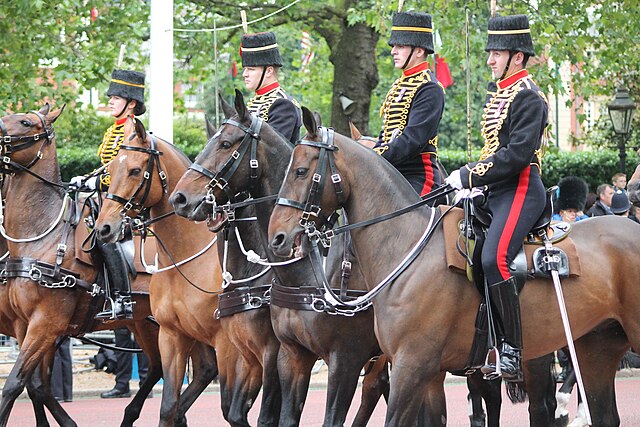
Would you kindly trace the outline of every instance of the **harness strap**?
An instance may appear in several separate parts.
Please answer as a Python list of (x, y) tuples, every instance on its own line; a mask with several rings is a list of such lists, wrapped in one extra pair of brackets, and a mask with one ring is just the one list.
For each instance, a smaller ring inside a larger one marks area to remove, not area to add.
[(220, 294), (218, 298), (218, 308), (215, 313), (217, 319), (224, 317), (230, 316), (237, 313), (270, 306), (270, 294), (271, 284), (258, 286), (250, 287), (242, 287)]
[(6, 279), (19, 277), (31, 279), (36, 282), (41, 286), (48, 288), (68, 288), (81, 287), (93, 296), (95, 296), (100, 292), (100, 288), (97, 284), (88, 282), (80, 278), (78, 274), (71, 271), (65, 268), (59, 267), (56, 272), (56, 266), (46, 262), (31, 258), (7, 258), (4, 272), (0, 272), (0, 279)]
[[(329, 314), (350, 316), (355, 313), (344, 312), (337, 308), (327, 301), (322, 291), (317, 286), (310, 286), (290, 287), (282, 285), (275, 280), (272, 282), (271, 295), (271, 304), (281, 307), (299, 310), (312, 311)], [(348, 300), (354, 300), (366, 294), (366, 291), (360, 290), (348, 290), (347, 297)], [(340, 292), (337, 288), (334, 292)]]

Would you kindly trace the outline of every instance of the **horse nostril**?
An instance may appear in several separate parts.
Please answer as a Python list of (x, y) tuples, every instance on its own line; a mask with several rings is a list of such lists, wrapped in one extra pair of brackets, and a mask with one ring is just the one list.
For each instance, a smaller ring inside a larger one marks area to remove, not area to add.
[(272, 248), (277, 249), (281, 247), (284, 244), (285, 240), (285, 234), (281, 232), (277, 234), (276, 234), (273, 239), (271, 244)]
[(170, 198), (170, 202), (175, 208), (183, 206), (186, 204), (186, 198), (182, 193), (178, 192), (173, 194)]
[(111, 230), (110, 226), (108, 225), (104, 225), (104, 226), (100, 228), (99, 232), (102, 237), (108, 236), (110, 234)]

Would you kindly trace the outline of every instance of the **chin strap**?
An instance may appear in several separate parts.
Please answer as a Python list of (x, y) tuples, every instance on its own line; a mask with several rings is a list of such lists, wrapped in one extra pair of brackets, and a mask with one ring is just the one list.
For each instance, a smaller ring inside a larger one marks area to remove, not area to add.
[(127, 103), (125, 104), (123, 108), (117, 116), (118, 118), (122, 117), (122, 116), (128, 107), (128, 106), (131, 101), (130, 99), (127, 99)]
[(266, 72), (267, 66), (264, 66), (262, 72), (261, 77), (258, 84), (256, 88), (256, 92), (261, 88)]
[(509, 70), (511, 61), (515, 53), (514, 51), (509, 51), (509, 58), (507, 62), (504, 70), (501, 77), (497, 80), (501, 80), (505, 79), (508, 71)]
[(406, 68), (412, 57), (415, 49), (415, 46), (412, 46), (411, 49), (410, 53), (407, 58), (403, 66), (402, 67), (403, 71)]

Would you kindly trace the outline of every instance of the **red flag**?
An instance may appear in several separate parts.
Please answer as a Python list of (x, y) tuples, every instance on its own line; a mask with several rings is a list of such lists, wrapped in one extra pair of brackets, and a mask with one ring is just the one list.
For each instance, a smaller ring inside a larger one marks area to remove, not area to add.
[(444, 88), (446, 88), (452, 85), (453, 81), (448, 65), (445, 60), (445, 58), (440, 56), (436, 54), (436, 76), (437, 80), (441, 83)]

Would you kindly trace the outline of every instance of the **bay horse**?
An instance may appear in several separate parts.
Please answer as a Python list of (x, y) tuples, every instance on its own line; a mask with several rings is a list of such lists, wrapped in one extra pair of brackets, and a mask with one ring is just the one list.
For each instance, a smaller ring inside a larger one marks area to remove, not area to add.
[[(150, 361), (148, 376), (126, 409), (121, 426), (131, 426), (138, 417), (146, 397), (162, 375), (158, 342), (158, 326), (148, 319), (151, 313), (148, 294), (149, 275), (140, 274), (132, 284), (136, 307), (134, 319), (102, 323), (95, 321), (94, 316), (100, 304), (98, 288), (90, 285), (97, 277), (101, 269), (75, 260), (75, 230), (71, 225), (71, 218), (62, 214), (73, 212), (73, 207), (60, 176), (53, 125), (65, 107), (52, 112), (48, 103), (38, 111), (1, 117), (3, 162), (2, 171), (7, 179), (3, 184), (3, 236), (8, 237), (7, 245), (12, 257), (5, 261), (19, 265), (26, 263), (32, 266), (26, 277), (9, 277), (5, 286), (10, 308), (19, 321), (15, 333), (20, 345), (20, 353), (4, 386), (0, 406), (0, 426), (7, 425), (12, 406), (26, 385), (35, 378), (42, 382), (45, 392), (50, 396), (50, 367), (55, 351), (55, 339), (61, 335), (77, 336), (87, 332), (125, 327), (132, 331)], [(212, 351), (208, 356), (202, 353), (197, 360), (216, 369)], [(56, 406), (54, 416), (61, 425), (76, 426), (68, 415), (62, 423), (58, 419), (58, 410)], [(46, 280), (49, 266), (53, 266), (52, 278), (62, 278), (57, 284)], [(193, 387), (186, 394), (185, 402), (192, 400)], [(56, 264), (63, 276), (55, 272)]]
[[(351, 230), (355, 249), (361, 262), (369, 267), (363, 270), (369, 289), (379, 285), (386, 285), (373, 298), (376, 332), (383, 352), (390, 357), (393, 366), (386, 426), (413, 425), (423, 400), (425, 386), (444, 370), (458, 370), (465, 367), (474, 335), (475, 321), (480, 295), (466, 278), (449, 270), (445, 261), (443, 230), (439, 225), (440, 212), (422, 206), (392, 220)], [(627, 336), (608, 339), (619, 343), (593, 352), (587, 351), (585, 340), (576, 341), (594, 424), (599, 426), (618, 425), (619, 419), (615, 406), (611, 407), (613, 383), (616, 365), (630, 344), (637, 347), (640, 340), (640, 289), (637, 285), (640, 267), (629, 255), (640, 250), (638, 223), (611, 217), (600, 217), (576, 223), (571, 233), (581, 261), (581, 276), (563, 280), (563, 288), (574, 338), (580, 338), (599, 325), (620, 324)], [(307, 200), (312, 182), (322, 181), (327, 173), (329, 160), (320, 170), (315, 170), (322, 150), (335, 161), (332, 182), (339, 180), (342, 192), (340, 204), (331, 184), (325, 185), (315, 201), (321, 212), (332, 212), (342, 205), (355, 223), (399, 210), (419, 201), (418, 197), (398, 172), (374, 152), (336, 133), (332, 142), (321, 142), (326, 130), (316, 128), (312, 115), (305, 109), (304, 118), (308, 143), (303, 141), (293, 151), (279, 197), (289, 201), (274, 208), (269, 227), (270, 246), (276, 255), (284, 256), (293, 251), (307, 255), (311, 248), (300, 221), (301, 211), (291, 206)], [(555, 300), (554, 288), (549, 280), (536, 279), (527, 283), (520, 296), (524, 341), (523, 360), (530, 360), (552, 352), (566, 343), (557, 306), (549, 303)], [(390, 285), (383, 280), (409, 254), (416, 256)], [(417, 242), (426, 246), (422, 251), (415, 250)]]
[(152, 275), (150, 290), (152, 311), (160, 326), (159, 342), (165, 379), (160, 419), (160, 426), (171, 426), (177, 409), (180, 388), (190, 350), (196, 341), (208, 344), (216, 348), (224, 416), (230, 424), (236, 426), (248, 426), (248, 413), (259, 392), (264, 379), (265, 384), (260, 419), (261, 425), (276, 425), (278, 420), (279, 398), (279, 385), (276, 366), (278, 343), (271, 329), (268, 310), (249, 310), (218, 320), (214, 315), (218, 307), (218, 297), (222, 291), (222, 274), (216, 248), (216, 236), (208, 231), (207, 224), (197, 224), (174, 214), (168, 195), (191, 163), (187, 157), (171, 144), (147, 133), (141, 121), (129, 118), (125, 124), (123, 143), (116, 157), (109, 167), (111, 178), (110, 190), (96, 223), (99, 238), (106, 242), (115, 242), (122, 231), (126, 217), (136, 217), (136, 208), (149, 207), (154, 236), (159, 243), (157, 261), (160, 269)]
[[(312, 368), (319, 356), (325, 361), (329, 368), (326, 405), (323, 426), (343, 426), (356, 387), (360, 370), (369, 359), (380, 352), (373, 331), (373, 314), (369, 309), (349, 318), (323, 312), (320, 301), (316, 312), (312, 307), (313, 296), (308, 294), (309, 285), (315, 287), (313, 271), (307, 259), (282, 266), (274, 266), (280, 300), (271, 292), (271, 321), (280, 345), (278, 364), (282, 393), (280, 426), (291, 426), (299, 424), (309, 385)], [(219, 171), (223, 169), (235, 171), (222, 178), (223, 183), (210, 193), (218, 206), (233, 201), (236, 194), (247, 192), (255, 199), (276, 195), (283, 178), (293, 146), (266, 123), (253, 118), (246, 108), (242, 95), (236, 90), (235, 108), (222, 101), (226, 120), (196, 159), (195, 164), (184, 174), (170, 198), (177, 214), (196, 221), (203, 221), (212, 217), (220, 219), (213, 211), (213, 204), (204, 202), (212, 176), (207, 176), (200, 171)], [(259, 244), (267, 250), (267, 227), (273, 203), (256, 203), (255, 210), (260, 232)], [(335, 244), (329, 252), (327, 270), (332, 273), (333, 284), (340, 288), (343, 253)], [(349, 289), (365, 289), (357, 263), (353, 259)], [(284, 260), (266, 251), (271, 262), (280, 262)], [(253, 141), (255, 148), (249, 148)], [(238, 155), (246, 150), (246, 155)]]

